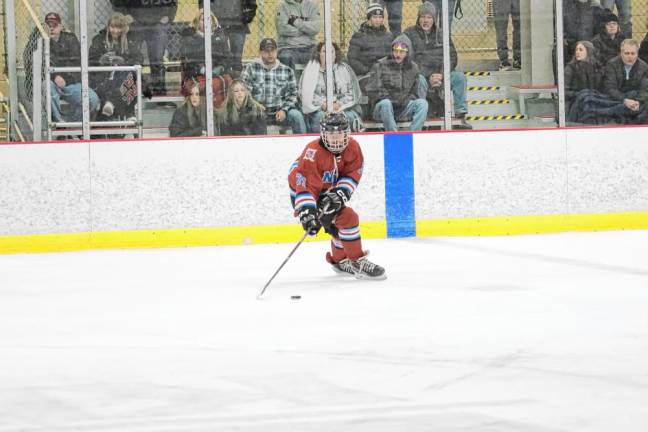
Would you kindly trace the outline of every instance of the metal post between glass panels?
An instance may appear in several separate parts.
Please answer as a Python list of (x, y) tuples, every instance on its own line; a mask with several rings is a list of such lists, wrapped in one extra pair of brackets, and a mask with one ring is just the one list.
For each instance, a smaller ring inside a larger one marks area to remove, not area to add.
[(11, 120), (8, 132), (10, 138), (14, 130), (18, 117), (18, 88), (16, 57), (16, 26), (15, 7), (14, 0), (7, 0), (6, 7), (6, 11), (7, 27), (6, 31), (7, 49), (7, 63), (9, 77), (13, 77), (9, 81), (10, 118)]
[(332, 53), (333, 47), (332, 43), (331, 14), (331, 0), (324, 0), (324, 16), (325, 38), (325, 50), (326, 72), (326, 99), (327, 113), (332, 112), (333, 110), (333, 84), (332, 61)]
[(203, 14), (204, 32), (205, 38), (204, 42), (205, 50), (205, 97), (207, 129), (207, 136), (214, 136), (214, 124), (213, 119), (214, 109), (213, 105), (212, 64), (212, 46), (211, 42), (212, 38), (211, 13), (211, 0), (203, 0)]
[(79, 18), (80, 40), (81, 54), (80, 52), (81, 64), (82, 103), (82, 123), (83, 137), (86, 141), (90, 139), (90, 107), (89, 102), (88, 57), (88, 32), (86, 6), (86, 1), (79, 1), (78, 4)]
[(556, 52), (558, 96), (558, 111), (559, 127), (566, 127), (565, 109), (564, 62), (564, 45), (562, 42), (564, 37), (563, 18), (562, 14), (563, 6), (563, 0), (555, 0), (554, 6), (555, 10), (556, 36), (555, 34), (556, 46)]
[(442, 23), (443, 47), (443, 69), (444, 97), (444, 129), (448, 130), (452, 128), (452, 110), (453, 112), (451, 85), (451, 80), (450, 76), (451, 72), (450, 46), (449, 13), (448, 0), (442, 0)]
[(39, 37), (36, 48), (32, 54), (32, 126), (32, 134), (33, 140), (42, 140), (42, 89), (43, 84), (47, 85), (48, 81), (47, 78), (44, 84), (42, 70), (43, 64), (43, 39)]

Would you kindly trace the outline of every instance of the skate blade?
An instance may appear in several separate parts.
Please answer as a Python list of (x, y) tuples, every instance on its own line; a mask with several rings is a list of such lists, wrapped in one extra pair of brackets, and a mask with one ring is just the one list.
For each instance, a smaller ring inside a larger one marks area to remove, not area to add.
[(353, 275), (357, 280), (374, 281), (379, 281), (387, 279), (387, 276), (385, 272), (383, 275), (372, 277), (367, 275), (361, 274), (357, 274)]

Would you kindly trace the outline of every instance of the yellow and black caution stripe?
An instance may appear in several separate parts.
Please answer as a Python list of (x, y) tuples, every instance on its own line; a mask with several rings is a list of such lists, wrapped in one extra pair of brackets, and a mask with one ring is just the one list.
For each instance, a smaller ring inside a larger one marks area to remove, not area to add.
[(492, 72), (488, 71), (467, 71), (469, 72), (464, 72), (465, 76), (471, 76), (475, 77), (484, 76), (490, 76)]
[(495, 91), (500, 90), (500, 86), (468, 86), (467, 89), (469, 91)]
[(515, 114), (513, 115), (486, 115), (482, 116), (474, 115), (468, 115), (464, 118), (468, 121), (491, 121), (514, 120), (522, 120), (526, 119), (526, 116), (522, 114)]
[(467, 101), (468, 106), (469, 105), (497, 105), (510, 104), (510, 100), (508, 99), (496, 99), (492, 100), (471, 100)]

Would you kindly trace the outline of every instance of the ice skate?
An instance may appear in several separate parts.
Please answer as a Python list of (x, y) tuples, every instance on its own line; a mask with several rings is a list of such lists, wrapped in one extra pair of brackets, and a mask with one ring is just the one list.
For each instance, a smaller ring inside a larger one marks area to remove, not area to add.
[(331, 265), (331, 267), (336, 273), (343, 274), (347, 274), (355, 276), (355, 272), (351, 263), (350, 259), (344, 259), (339, 262), (335, 262), (332, 257), (330, 253), (327, 253), (326, 258), (327, 262)]
[[(386, 279), (385, 269), (382, 267), (368, 260), (366, 255), (354, 261), (348, 260), (349, 261), (353, 271), (353, 275), (358, 279), (382, 280)], [(342, 265), (342, 262), (339, 263)]]

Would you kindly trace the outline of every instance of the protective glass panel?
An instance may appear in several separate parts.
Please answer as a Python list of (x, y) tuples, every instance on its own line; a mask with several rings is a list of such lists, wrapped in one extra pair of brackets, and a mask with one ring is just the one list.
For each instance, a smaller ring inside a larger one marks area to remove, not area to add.
[(648, 76), (648, 48), (645, 40), (633, 39), (633, 22), (635, 29), (644, 27), (646, 8), (645, 2), (625, 0), (600, 0), (600, 6), (571, 0), (564, 0), (563, 10), (564, 30), (564, 57), (565, 117), (567, 126), (644, 124), (648, 123), (648, 95), (645, 83)]

